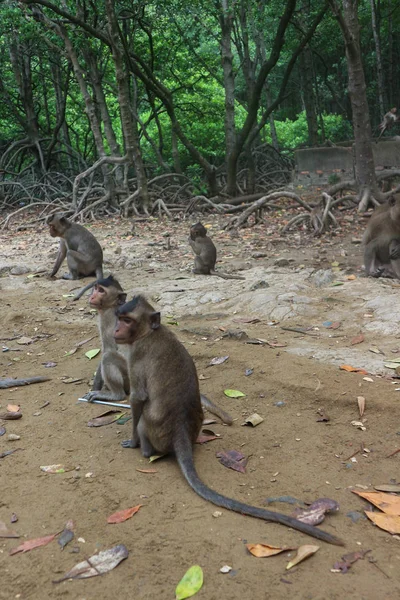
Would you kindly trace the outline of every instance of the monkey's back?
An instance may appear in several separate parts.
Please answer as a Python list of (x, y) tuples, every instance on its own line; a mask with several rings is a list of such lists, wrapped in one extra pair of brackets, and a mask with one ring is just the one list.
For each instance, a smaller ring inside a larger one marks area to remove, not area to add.
[(147, 399), (144, 403), (142, 417), (146, 424), (146, 431), (152, 445), (161, 453), (171, 452), (173, 441), (182, 429), (185, 427), (193, 444), (199, 433), (203, 419), (203, 412), (201, 404), (197, 372), (192, 358), (183, 345), (169, 329), (162, 325), (158, 329), (154, 330), (147, 336), (138, 340), (133, 344), (132, 365), (140, 394), (143, 390)]

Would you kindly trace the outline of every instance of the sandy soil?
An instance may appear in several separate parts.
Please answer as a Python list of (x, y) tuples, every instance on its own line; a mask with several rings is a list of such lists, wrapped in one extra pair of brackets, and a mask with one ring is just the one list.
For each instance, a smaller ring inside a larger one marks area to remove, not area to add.
[[(12, 276), (5, 270), (1, 282), (0, 338), (7, 349), (0, 356), (0, 377), (50, 376), (46, 383), (0, 391), (0, 412), (4, 412), (8, 403), (20, 404), (23, 417), (17, 421), (0, 421), (7, 431), (0, 439), (0, 453), (19, 447), (18, 452), (0, 459), (0, 519), (20, 534), (20, 540), (0, 538), (0, 599), (43, 599), (60, 597), (81, 600), (118, 598), (173, 599), (176, 585), (190, 565), (199, 564), (204, 571), (204, 585), (196, 597), (209, 600), (352, 599), (391, 600), (400, 597), (400, 538), (380, 530), (362, 515), (369, 505), (350, 491), (398, 481), (400, 454), (387, 456), (400, 447), (399, 394), (390, 380), (372, 375), (373, 383), (365, 381), (362, 374), (340, 372), (337, 367), (289, 353), (299, 334), (276, 329), (261, 317), (259, 323), (240, 323), (249, 338), (261, 338), (288, 345), (283, 347), (260, 346), (222, 337), (225, 329), (238, 328), (237, 318), (250, 316), (243, 313), (218, 313), (215, 305), (205, 304), (203, 315), (173, 314), (179, 325), (170, 325), (194, 357), (204, 392), (234, 416), (234, 426), (208, 425), (221, 438), (195, 447), (196, 465), (204, 482), (225, 494), (262, 507), (270, 497), (292, 496), (307, 502), (326, 496), (340, 503), (340, 512), (328, 516), (320, 527), (344, 539), (345, 549), (319, 542), (319, 552), (298, 566), (286, 572), (290, 551), (264, 560), (248, 554), (246, 542), (296, 547), (317, 542), (299, 532), (225, 511), (215, 517), (217, 508), (201, 499), (188, 487), (172, 458), (164, 458), (150, 465), (137, 450), (122, 450), (120, 441), (130, 436), (131, 422), (92, 428), (86, 422), (106, 409), (76, 402), (88, 389), (98, 358), (88, 361), (85, 351), (99, 347), (96, 320), (85, 299), (75, 304), (63, 296), (77, 285), (60, 279), (50, 281), (44, 277)], [(106, 267), (114, 272), (128, 290), (146, 288), (154, 278), (162, 279), (166, 288), (180, 276), (192, 278), (188, 269), (191, 259), (185, 244), (187, 224), (139, 224), (131, 237), (129, 221), (111, 221), (91, 227), (106, 249)], [(260, 228), (244, 231), (240, 242), (223, 233), (232, 261), (249, 258), (254, 250), (269, 249), (257, 265), (271, 265), (278, 256), (293, 257), (296, 264), (327, 266), (337, 258), (359, 276), (360, 250), (351, 244), (354, 226), (351, 233), (345, 229), (342, 237), (305, 241), (302, 251), (293, 237), (286, 250), (270, 250), (269, 234)], [(40, 227), (17, 233), (14, 229), (1, 237), (0, 262), (49, 270), (57, 248)], [(122, 542), (129, 550), (129, 558), (108, 574), (90, 579), (52, 583), (79, 561)], [(9, 551), (23, 541), (59, 532), (71, 518), (75, 524), (75, 539), (62, 551), (56, 541), (24, 554), (9, 555)], [(217, 461), (216, 452), (237, 449), (249, 458), (245, 475), (226, 468)], [(346, 553), (371, 550), (345, 574), (331, 572), (334, 564)], [(114, 525), (107, 524), (107, 517), (116, 511), (140, 504), (144, 505), (129, 521)], [(359, 419), (357, 396), (366, 397), (365, 431), (357, 430), (350, 422)], [(75, 469), (62, 474), (42, 473), (40, 466), (60, 463)], [(245, 418), (257, 411), (265, 420), (255, 428), (242, 426)], [(222, 392), (227, 388), (242, 390), (246, 398), (228, 399)], [(165, 250), (164, 231), (175, 232), (171, 250)], [(294, 507), (277, 501), (270, 508), (290, 513)], [(223, 365), (208, 367), (211, 358), (230, 355)], [(327, 305), (322, 302), (315, 323), (327, 318)], [(96, 336), (67, 358), (64, 354), (91, 336)], [(227, 296), (233, 294), (231, 282), (220, 282)], [(28, 346), (17, 344), (21, 335), (35, 340)], [(118, 259), (128, 253), (130, 264), (124, 269)], [(224, 564), (233, 567), (229, 575), (218, 572)], [(346, 335), (334, 343), (349, 346)], [(18, 516), (17, 523), (10, 525), (12, 512)], [(387, 340), (388, 344), (400, 346), (397, 339)], [(155, 468), (151, 475), (137, 470)], [(331, 420), (320, 422), (322, 411)], [(51, 360), (57, 365), (49, 368), (43, 365)], [(9, 433), (21, 438), (10, 442)], [(325, 338), (311, 343), (327, 343)], [(68, 384), (66, 378), (79, 380)]]

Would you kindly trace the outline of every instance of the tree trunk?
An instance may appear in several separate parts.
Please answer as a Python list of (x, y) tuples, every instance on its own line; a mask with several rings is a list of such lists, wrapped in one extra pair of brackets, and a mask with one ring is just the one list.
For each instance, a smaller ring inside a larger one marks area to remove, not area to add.
[(226, 158), (230, 155), (233, 150), (235, 143), (235, 85), (235, 79), (233, 69), (233, 57), (231, 45), (231, 39), (233, 19), (233, 7), (229, 7), (229, 0), (221, 0), (220, 27), (221, 25), (221, 59), (223, 71), (223, 75), (225, 96), (225, 116), (224, 120), (225, 128), (225, 136)]
[(383, 70), (380, 38), (380, 34), (379, 27), (377, 23), (376, 6), (375, 0), (370, 0), (372, 25), (376, 54), (377, 79), (378, 87), (378, 93), (380, 117), (381, 119), (385, 113), (384, 90)]
[(128, 157), (134, 164), (137, 178), (137, 184), (142, 205), (146, 210), (150, 204), (146, 175), (140, 148), (137, 122), (130, 109), (129, 82), (129, 74), (125, 67), (122, 51), (120, 47), (121, 41), (119, 35), (119, 29), (113, 0), (106, 0), (106, 10), (111, 42), (111, 47), (115, 68), (122, 128), (125, 142), (125, 150)]
[(308, 134), (308, 144), (315, 147), (318, 143), (318, 125), (316, 109), (315, 91), (313, 84), (313, 64), (311, 51), (308, 45), (304, 50), (300, 58), (300, 67), (303, 99), (306, 115)]
[(343, 14), (334, 0), (330, 1), (337, 18), (344, 38), (348, 72), (348, 87), (352, 110), (354, 136), (355, 142), (354, 146), (356, 169), (356, 180), (359, 187), (359, 197), (363, 199), (363, 207), (368, 203), (370, 192), (376, 197), (380, 196), (377, 186), (371, 139), (371, 126), (366, 91), (366, 86), (361, 54), (358, 15), (358, 0), (342, 0)]

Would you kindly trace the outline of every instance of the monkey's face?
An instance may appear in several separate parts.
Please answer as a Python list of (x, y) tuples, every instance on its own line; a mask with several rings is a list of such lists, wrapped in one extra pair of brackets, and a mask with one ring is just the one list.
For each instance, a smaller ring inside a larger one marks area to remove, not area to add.
[(106, 288), (100, 285), (96, 284), (94, 287), (92, 292), (89, 298), (89, 305), (93, 308), (98, 309), (98, 310), (102, 308), (106, 293)]
[(58, 237), (59, 235), (56, 225), (56, 223), (51, 216), (47, 221), (47, 225), (49, 226), (49, 232), (51, 237)]
[(133, 344), (138, 336), (139, 326), (137, 321), (129, 316), (122, 315), (118, 317), (117, 325), (114, 334), (114, 338), (117, 344)]
[(195, 240), (199, 237), (204, 237), (207, 235), (207, 231), (205, 227), (199, 222), (191, 226), (190, 231), (190, 239)]

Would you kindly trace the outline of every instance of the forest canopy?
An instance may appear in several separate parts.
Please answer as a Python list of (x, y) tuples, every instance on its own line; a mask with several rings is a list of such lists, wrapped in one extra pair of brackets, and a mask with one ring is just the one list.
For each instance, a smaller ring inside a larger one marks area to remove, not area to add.
[(393, 0), (371, 1), (297, 0), (258, 2), (251, 0), (140, 1), (102, 0), (96, 2), (63, 0), (19, 1), (6, 0), (0, 3), (0, 55), (2, 75), (0, 82), (0, 196), (6, 209), (36, 202), (53, 203), (85, 216), (95, 210), (148, 212), (155, 202), (185, 205), (196, 195), (223, 199), (270, 192), (289, 182), (294, 149), (306, 145), (333, 144), (353, 138), (354, 117), (349, 90), (349, 48), (352, 42), (343, 30), (342, 14), (350, 10), (357, 20), (356, 31), (365, 77), (366, 112), (375, 136), (383, 116), (399, 97), (399, 15)]

